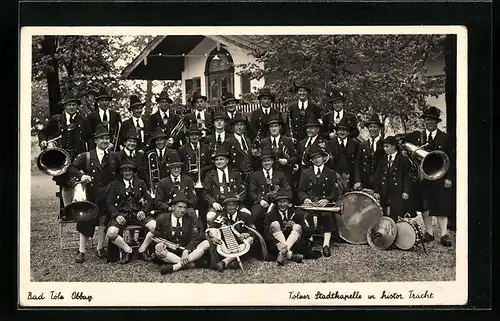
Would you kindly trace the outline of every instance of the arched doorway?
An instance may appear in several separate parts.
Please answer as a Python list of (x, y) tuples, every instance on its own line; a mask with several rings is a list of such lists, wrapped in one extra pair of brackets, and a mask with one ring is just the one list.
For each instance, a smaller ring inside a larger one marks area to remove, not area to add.
[(216, 47), (209, 55), (206, 62), (205, 72), (207, 91), (206, 89), (207, 95), (210, 101), (221, 97), (223, 92), (227, 91), (233, 93), (234, 93), (234, 66), (232, 57), (226, 49), (220, 48), (218, 51)]

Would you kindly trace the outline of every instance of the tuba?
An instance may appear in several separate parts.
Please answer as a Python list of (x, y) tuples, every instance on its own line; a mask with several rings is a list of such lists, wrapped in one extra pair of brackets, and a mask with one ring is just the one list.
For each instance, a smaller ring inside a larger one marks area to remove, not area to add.
[(86, 200), (86, 190), (84, 184), (81, 182), (76, 182), (73, 187), (73, 198), (71, 203), (65, 206), (64, 210), (65, 216), (70, 218), (76, 222), (86, 222), (90, 221), (94, 219), (98, 216), (98, 209), (96, 205)]
[(62, 138), (62, 135), (57, 137), (46, 142), (50, 144), (54, 146), (52, 146), (45, 149), (40, 153), (36, 160), (37, 166), (41, 171), (47, 174), (52, 176), (56, 176), (64, 174), (67, 170), (71, 163), (71, 156), (67, 151), (62, 148), (57, 146), (56, 141)]
[(154, 150), (147, 154), (147, 160), (148, 164), (150, 189), (149, 193), (152, 198), (156, 197), (155, 196), (156, 187), (160, 180), (160, 174), (159, 161), (158, 156)]
[(430, 151), (423, 149), (429, 145), (426, 144), (419, 146), (406, 142), (401, 145), (404, 150), (408, 153), (411, 166), (410, 175), (413, 181), (428, 180), (437, 180), (443, 177), (447, 172), (450, 166), (450, 160), (447, 154), (438, 150)]

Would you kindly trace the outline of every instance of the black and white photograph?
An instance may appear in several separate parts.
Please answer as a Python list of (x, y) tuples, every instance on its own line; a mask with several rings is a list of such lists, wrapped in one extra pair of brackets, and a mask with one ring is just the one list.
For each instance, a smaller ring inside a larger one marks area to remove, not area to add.
[[(207, 27), (25, 27), (21, 30), (20, 189), (19, 244), (20, 304), (24, 306), (118, 306), (137, 305), (149, 306), (412, 305), (466, 304), (467, 300), (467, 29), (458, 26), (328, 27)], [(214, 290), (228, 295), (210, 295)]]

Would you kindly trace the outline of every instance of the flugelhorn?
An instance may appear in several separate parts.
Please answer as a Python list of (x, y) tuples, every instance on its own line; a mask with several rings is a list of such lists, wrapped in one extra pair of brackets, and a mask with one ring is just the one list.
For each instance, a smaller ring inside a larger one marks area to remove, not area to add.
[(67, 170), (71, 163), (71, 156), (67, 151), (62, 148), (56, 146), (57, 141), (63, 137), (61, 135), (53, 139), (47, 141), (48, 146), (54, 145), (43, 150), (39, 155), (36, 160), (37, 166), (41, 171), (47, 174), (52, 176), (56, 176), (64, 174)]
[(80, 181), (74, 184), (73, 189), (73, 197), (72, 202), (64, 207), (64, 212), (66, 217), (70, 217), (73, 221), (78, 222), (86, 222), (90, 221), (94, 219), (98, 216), (98, 207), (94, 204), (88, 201), (87, 200), (86, 189), (84, 183)]
[(428, 143), (421, 146), (417, 146), (408, 142), (406, 142), (401, 144), (402, 148), (407, 151), (412, 166), (416, 167), (416, 173), (411, 174), (413, 181), (426, 179), (427, 180), (437, 180), (443, 177), (447, 172), (450, 166), (450, 160), (447, 154), (442, 151), (437, 150), (429, 151), (425, 149), (428, 145)]

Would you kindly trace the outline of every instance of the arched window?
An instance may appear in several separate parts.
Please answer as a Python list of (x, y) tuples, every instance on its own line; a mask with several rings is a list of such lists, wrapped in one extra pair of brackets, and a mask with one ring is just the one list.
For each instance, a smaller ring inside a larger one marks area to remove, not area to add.
[(221, 47), (218, 51), (216, 47), (210, 54), (207, 59), (205, 69), (205, 73), (207, 89), (206, 91), (210, 100), (216, 99), (221, 97), (223, 92), (227, 91), (233, 93), (234, 93), (234, 65), (232, 57), (227, 50)]

